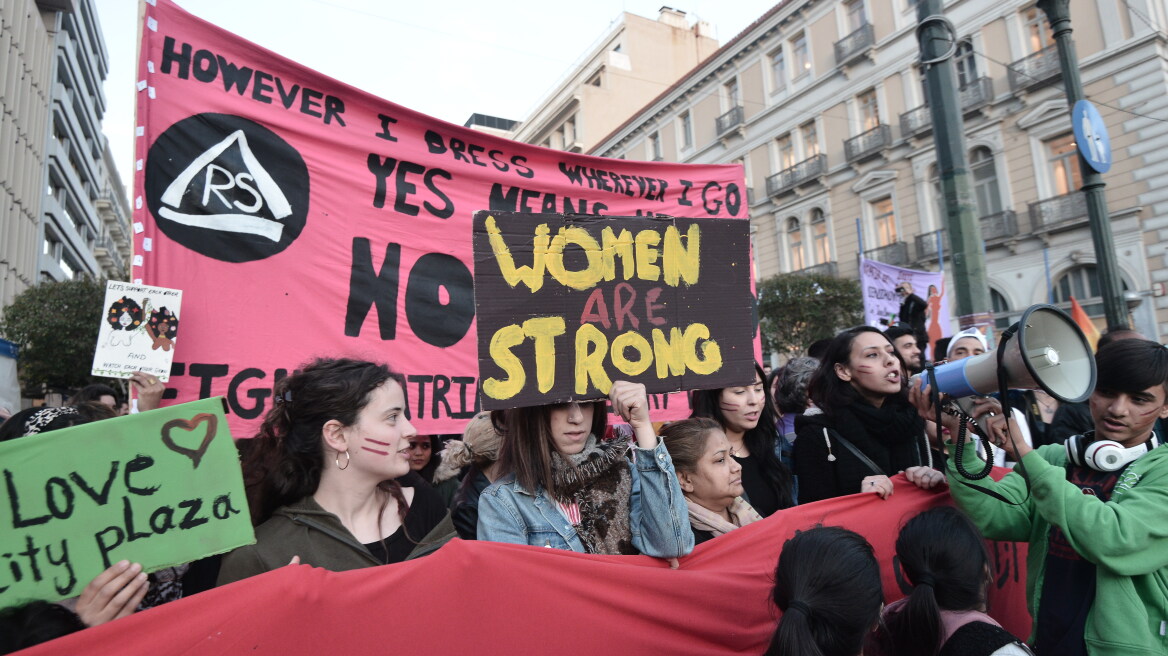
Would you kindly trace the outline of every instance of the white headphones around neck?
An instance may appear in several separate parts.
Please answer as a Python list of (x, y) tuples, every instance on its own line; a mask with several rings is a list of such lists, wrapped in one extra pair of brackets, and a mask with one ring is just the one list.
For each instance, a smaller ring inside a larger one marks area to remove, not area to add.
[(1084, 434), (1070, 437), (1065, 442), (1068, 458), (1072, 463), (1102, 472), (1113, 472), (1122, 469), (1160, 445), (1160, 441), (1154, 432), (1149, 440), (1141, 444), (1128, 448), (1117, 442), (1110, 440), (1095, 440), (1093, 430)]

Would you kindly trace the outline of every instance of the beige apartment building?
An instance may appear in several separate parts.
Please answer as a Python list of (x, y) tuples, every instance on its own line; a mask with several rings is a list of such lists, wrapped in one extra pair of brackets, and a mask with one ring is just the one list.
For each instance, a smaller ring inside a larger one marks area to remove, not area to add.
[[(593, 147), (590, 154), (619, 158), (704, 163), (739, 162), (745, 167), (757, 274), (763, 278), (780, 272), (817, 271), (857, 279), (860, 256), (910, 268), (938, 270), (938, 237), (947, 251), (931, 124), (919, 66), (916, 6), (912, 0), (791, 0), (779, 4)], [(1101, 325), (1102, 311), (1084, 200), (1080, 192), (1074, 140), (1053, 41), (1045, 16), (1028, 0), (950, 0), (944, 7), (958, 34), (956, 61), (967, 146), (995, 313), (1005, 326), (1030, 305), (1051, 300), (1067, 308), (1072, 294)], [(1086, 94), (1100, 109), (1110, 133), (1114, 164), (1104, 180), (1118, 260), (1134, 327), (1154, 339), (1168, 334), (1168, 156), (1168, 20), (1165, 3), (1145, 0), (1071, 0), (1071, 16)]]
[[(0, 148), (0, 297), (0, 308), (10, 304), (14, 297), (38, 281), (39, 225), (44, 188), (42, 174), (45, 163), (46, 138), (55, 59), (53, 25), (44, 19), (42, 13), (50, 3), (27, 1), (0, 4), (0, 66), (0, 135), (4, 136)], [(63, 8), (68, 2), (58, 2)]]
[(42, 281), (71, 279), (77, 276), (128, 280), (131, 260), (130, 208), (100, 125), (106, 107), (103, 86), (109, 63), (93, 0), (16, 0), (0, 3), (0, 58), (0, 202), (0, 312), (22, 291)]
[(532, 114), (505, 136), (523, 142), (571, 152), (586, 152), (649, 102), (718, 49), (718, 42), (710, 36), (711, 27), (702, 21), (690, 26), (684, 11), (663, 6), (656, 20), (625, 12), (539, 104)]

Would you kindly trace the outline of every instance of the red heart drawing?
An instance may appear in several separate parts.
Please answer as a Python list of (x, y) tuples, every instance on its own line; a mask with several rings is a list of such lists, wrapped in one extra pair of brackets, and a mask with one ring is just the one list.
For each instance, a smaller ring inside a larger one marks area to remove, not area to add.
[[(200, 413), (189, 419), (175, 419), (164, 424), (162, 428), (162, 441), (170, 450), (190, 458), (193, 462), (194, 468), (197, 468), (210, 443), (216, 434), (217, 430), (217, 416), (209, 413)], [(192, 449), (176, 444), (170, 432), (176, 427), (188, 432), (192, 431), (204, 422), (208, 423), (206, 433), (198, 448)]]

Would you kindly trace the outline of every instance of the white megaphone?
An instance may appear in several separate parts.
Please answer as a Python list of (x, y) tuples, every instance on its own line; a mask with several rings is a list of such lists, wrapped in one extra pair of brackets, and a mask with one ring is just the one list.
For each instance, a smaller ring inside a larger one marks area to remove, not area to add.
[[(1074, 403), (1084, 401), (1095, 388), (1096, 369), (1092, 350), (1085, 336), (1069, 316), (1055, 306), (1040, 304), (1027, 308), (1019, 321), (1004, 332), (1002, 349), (936, 366), (934, 370), (937, 390), (955, 399), (998, 392), (998, 363), (1004, 368), (1007, 386), (1012, 389), (1041, 389), (1062, 402)], [(913, 376), (911, 384), (921, 388), (930, 383), (927, 372)]]

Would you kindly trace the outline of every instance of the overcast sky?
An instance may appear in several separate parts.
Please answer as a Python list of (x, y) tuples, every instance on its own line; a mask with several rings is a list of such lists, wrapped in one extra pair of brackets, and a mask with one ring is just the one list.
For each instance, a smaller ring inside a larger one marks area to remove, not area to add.
[[(476, 112), (521, 121), (614, 23), (624, 11), (655, 19), (661, 0), (590, 0), (584, 3), (555, 0), (451, 1), (429, 0), (178, 0), (178, 5), (197, 16), (293, 60), (390, 101), (459, 125)], [(108, 106), (103, 125), (124, 182), (131, 184), (137, 40), (137, 2), (130, 0), (95, 0), (110, 60), (110, 72), (105, 84)], [(675, 8), (688, 12), (689, 19), (710, 21), (723, 45), (774, 5), (773, 0), (686, 0)]]

